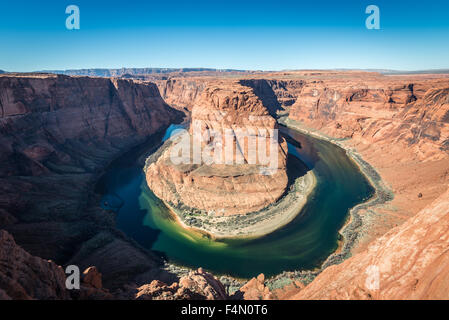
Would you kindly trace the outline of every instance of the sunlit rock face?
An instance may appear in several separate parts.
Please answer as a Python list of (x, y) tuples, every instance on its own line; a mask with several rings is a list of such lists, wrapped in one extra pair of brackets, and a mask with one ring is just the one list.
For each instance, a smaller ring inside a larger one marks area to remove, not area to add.
[(25, 300), (32, 299), (69, 299), (69, 293), (66, 289), (65, 284), (66, 277), (62, 268), (51, 261), (47, 261), (31, 255), (18, 246), (11, 235), (4, 230), (0, 230), (0, 267), (0, 300), (21, 299)]
[(280, 74), (276, 73), (266, 75), (266, 79), (249, 79), (239, 81), (254, 90), (261, 100), (288, 115), (289, 124), (310, 132), (321, 134), (326, 138), (335, 138), (352, 150), (356, 151), (363, 159), (373, 166), (394, 193), (394, 198), (389, 207), (380, 209), (381, 215), (388, 218), (370, 219), (371, 225), (364, 241), (359, 242), (361, 250), (373, 239), (378, 237), (429, 205), (446, 190), (449, 173), (449, 80), (447, 75), (426, 74), (418, 75), (400, 75), (388, 76), (373, 72), (305, 71), (293, 71)]
[(134, 298), (141, 300), (220, 300), (226, 300), (228, 297), (225, 288), (221, 282), (211, 274), (206, 272), (201, 267), (198, 270), (189, 272), (189, 274), (182, 276), (179, 281), (168, 285), (160, 281), (155, 280), (148, 284), (142, 286), (138, 288)]
[(333, 138), (342, 138), (346, 146), (353, 148), (368, 162), (376, 168), (382, 178), (394, 191), (394, 199), (386, 206), (380, 207), (361, 215), (369, 224), (355, 249), (354, 256), (340, 265), (327, 268), (305, 289), (297, 290), (292, 299), (447, 299), (447, 269), (448, 259), (445, 249), (447, 245), (447, 191), (449, 171), (449, 81), (446, 77), (431, 75), (384, 76), (373, 74), (322, 74), (314, 78), (287, 84), (287, 90), (295, 98), (290, 108), (289, 118), (305, 130), (312, 130)]
[[(395, 209), (392, 215), (402, 217), (401, 222), (425, 207), (446, 190), (449, 170), (449, 78), (431, 75), (385, 76), (365, 73), (361, 75), (353, 74), (338, 74), (318, 76), (315, 81), (303, 82), (295, 88), (289, 88), (289, 92), (295, 93), (295, 102), (290, 108), (290, 119), (295, 120), (308, 128), (316, 129), (330, 137), (347, 139), (346, 144), (357, 150), (365, 160), (376, 168), (384, 180), (390, 184), (395, 195), (393, 202)], [(383, 233), (399, 221), (395, 221), (378, 231)]]
[(309, 285), (303, 289), (297, 290), (295, 294), (290, 295), (290, 299), (390, 299), (394, 300), (411, 299), (449, 299), (449, 253), (447, 249), (449, 245), (448, 229), (449, 225), (449, 192), (446, 192), (429, 206), (397, 228), (393, 229), (385, 235), (370, 244), (367, 250), (347, 260), (341, 264), (327, 268)]
[[(131, 148), (146, 141), (159, 131), (163, 132), (169, 124), (179, 120), (180, 113), (167, 105), (160, 96), (155, 84), (116, 79), (59, 76), (48, 74), (7, 74), (0, 76), (0, 216), (0, 229), (6, 229), (20, 246), (33, 255), (52, 260), (61, 265), (70, 262), (84, 268), (95, 264), (102, 272), (105, 285), (120, 283), (127, 281), (145, 270), (157, 269), (159, 259), (136, 248), (114, 232), (115, 222), (111, 214), (99, 208), (99, 200), (92, 190), (99, 175), (111, 161)], [(93, 243), (99, 243), (95, 250), (84, 250)]]
[[(190, 129), (178, 137), (156, 162), (151, 164), (146, 171), (148, 185), (158, 197), (176, 206), (182, 205), (212, 212), (217, 215), (226, 215), (241, 214), (257, 211), (278, 200), (284, 193), (287, 185), (286, 162), (287, 146), (285, 140), (278, 135), (275, 121), (269, 114), (266, 108), (249, 87), (243, 87), (234, 81), (212, 83), (202, 91), (200, 98), (196, 99), (193, 109)], [(188, 148), (180, 148), (181, 139)]]

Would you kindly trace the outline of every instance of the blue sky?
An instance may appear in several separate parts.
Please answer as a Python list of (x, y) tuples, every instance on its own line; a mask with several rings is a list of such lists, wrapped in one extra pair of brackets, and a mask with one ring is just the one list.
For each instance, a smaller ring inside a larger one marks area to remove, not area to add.
[[(449, 68), (449, 0), (425, 1), (354, 1), (344, 0), (326, 1), (249, 0), (169, 1), (92, 1), (78, 0), (60, 1), (17, 1), (11, 2), (3, 1), (0, 5), (0, 69), (11, 71), (29, 71), (55, 69), (142, 67), (201, 67), (263, 70), (353, 68), (380, 68), (406, 70)], [(79, 5), (81, 15), (81, 30), (70, 30), (65, 29), (65, 8), (71, 4)], [(369, 30), (365, 28), (365, 8), (372, 3), (380, 8), (380, 30)]]

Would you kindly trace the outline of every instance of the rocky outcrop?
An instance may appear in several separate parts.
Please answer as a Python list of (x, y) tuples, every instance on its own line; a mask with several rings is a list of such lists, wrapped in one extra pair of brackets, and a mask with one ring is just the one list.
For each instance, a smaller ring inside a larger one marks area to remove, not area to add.
[(240, 80), (240, 84), (252, 88), (257, 96), (261, 99), (263, 103), (268, 109), (270, 113), (274, 116), (279, 112), (283, 111), (295, 103), (302, 89), (306, 82), (302, 80), (288, 80), (266, 79), (246, 79)]
[[(146, 171), (147, 184), (159, 198), (177, 207), (182, 205), (222, 215), (242, 214), (257, 211), (278, 200), (284, 193), (287, 185), (286, 164), (287, 145), (282, 137), (273, 135), (276, 128), (276, 122), (268, 113), (266, 108), (250, 89), (241, 86), (234, 82), (219, 82), (210, 85), (202, 92), (201, 99), (197, 99), (192, 110), (192, 124), (190, 128), (191, 137), (187, 137), (189, 148), (187, 158), (178, 163), (173, 160), (173, 146), (166, 149), (156, 162), (150, 164)], [(259, 155), (264, 149), (266, 154), (270, 153), (269, 162), (265, 163)], [(195, 160), (195, 146), (200, 146), (202, 154)], [(271, 164), (273, 157), (276, 161)]]
[[(354, 154), (358, 154), (375, 168), (394, 193), (394, 200), (361, 213), (364, 228), (353, 251), (354, 257), (341, 265), (328, 268), (305, 289), (289, 288), (277, 297), (300, 299), (406, 299), (447, 298), (447, 281), (439, 280), (444, 278), (447, 259), (444, 249), (447, 230), (430, 226), (430, 220), (440, 221), (439, 225), (445, 225), (443, 216), (448, 212), (445, 200), (449, 177), (449, 155), (448, 151), (449, 125), (447, 119), (449, 112), (449, 79), (440, 76), (432, 75), (388, 77), (373, 73), (343, 72), (292, 72), (278, 76), (285, 79), (285, 90), (290, 94), (295, 103), (284, 108), (289, 112), (290, 123), (304, 131), (337, 141)], [(279, 102), (286, 95), (276, 90), (282, 80), (276, 79), (261, 84), (259, 80), (246, 80), (245, 85), (253, 87), (270, 85)], [(373, 281), (368, 275), (380, 268), (380, 290), (369, 290), (366, 281)], [(422, 226), (424, 215), (429, 217), (429, 225)], [(368, 244), (386, 233), (385, 237), (366, 248)], [(258, 90), (264, 96), (270, 89)]]
[(197, 100), (200, 99), (202, 94), (205, 89), (213, 80), (189, 78), (184, 79), (182, 78), (174, 78), (166, 80), (156, 81), (155, 82), (158, 86), (161, 95), (164, 100), (173, 107), (184, 111), (191, 112)]
[(70, 290), (66, 288), (66, 275), (63, 268), (50, 260), (46, 260), (31, 255), (16, 244), (12, 236), (4, 230), (0, 230), (0, 300), (68, 300), (72, 299), (93, 300), (98, 300), (113, 299), (114, 297), (109, 291), (102, 286), (102, 274), (93, 266), (86, 269), (82, 275), (79, 288), (72, 289)]
[(20, 299), (61, 300), (99, 300), (122, 299), (157, 300), (177, 300), (181, 299), (196, 300), (223, 300), (228, 298), (225, 288), (217, 278), (199, 268), (180, 278), (178, 282), (174, 282), (169, 286), (159, 280), (155, 280), (136, 289), (126, 284), (122, 289), (112, 292), (104, 288), (102, 284), (102, 275), (95, 266), (88, 267), (82, 274), (79, 289), (67, 290), (66, 285), (66, 275), (62, 267), (49, 260), (45, 260), (31, 255), (16, 244), (12, 236), (4, 230), (0, 230), (0, 300)]
[[(300, 93), (302, 88), (306, 82), (303, 80), (256, 79), (247, 79), (237, 80), (240, 85), (251, 88), (255, 95), (259, 98), (270, 114), (274, 116), (277, 112), (282, 111), (295, 103)], [(200, 102), (202, 94), (207, 87), (217, 82), (217, 78), (209, 77), (178, 77), (174, 76), (166, 80), (158, 80), (154, 81), (158, 86), (162, 96), (167, 103), (176, 108), (185, 111), (191, 112), (197, 101)], [(225, 87), (230, 83), (235, 81), (220, 80)], [(239, 77), (246, 77), (243, 74)]]
[(179, 282), (175, 282), (169, 286), (160, 281), (154, 280), (149, 284), (139, 287), (136, 295), (136, 299), (143, 300), (224, 300), (228, 298), (224, 287), (221, 282), (212, 275), (199, 268), (197, 271), (192, 271), (187, 275), (180, 278)]
[[(155, 275), (160, 273), (158, 266), (163, 262), (150, 253), (138, 248), (116, 230), (113, 216), (99, 207), (100, 200), (93, 190), (95, 183), (103, 169), (115, 158), (131, 148), (148, 140), (151, 136), (164, 131), (169, 124), (179, 120), (182, 114), (167, 105), (160, 96), (156, 85), (116, 79), (73, 77), (39, 74), (0, 75), (0, 163), (0, 226), (12, 234), (18, 244), (33, 255), (53, 260), (62, 266), (69, 262), (84, 268), (100, 263), (106, 286), (117, 286), (141, 274)], [(107, 259), (113, 256), (114, 263)]]
[(18, 246), (11, 235), (4, 230), (0, 230), (0, 300), (13, 299), (43, 299), (47, 300), (52, 299), (69, 299), (70, 296), (65, 286), (66, 277), (62, 268), (54, 263), (31, 255)]
[[(449, 80), (435, 76), (384, 77), (376, 74), (354, 75), (320, 75), (304, 82), (300, 91), (295, 86), (296, 101), (289, 109), (289, 116), (300, 129), (330, 139), (336, 140), (353, 153), (358, 153), (377, 170), (382, 178), (393, 189), (394, 197), (392, 202), (361, 213), (364, 229), (353, 252), (354, 257), (340, 265), (327, 268), (317, 279), (304, 289), (289, 296), (295, 299), (411, 299), (446, 298), (447, 282), (442, 279), (446, 276), (443, 270), (447, 262), (445, 251), (447, 231), (432, 224), (437, 221), (438, 226), (444, 226), (447, 212), (446, 192), (449, 180), (449, 153), (446, 147), (449, 136), (449, 123), (446, 118), (449, 111)], [(380, 290), (372, 290), (372, 273), (380, 272)]]
[(370, 224), (360, 248), (410, 217), (428, 205), (446, 190), (449, 176), (449, 153), (447, 148), (449, 136), (449, 80), (435, 76), (400, 76), (388, 77), (368, 73), (364, 75), (350, 73), (338, 75), (321, 75), (312, 81), (306, 81), (297, 97), (296, 102), (290, 108), (289, 118), (297, 121), (306, 131), (317, 131), (332, 139), (338, 138), (346, 147), (360, 154), (362, 158), (375, 168), (394, 193), (394, 199), (389, 205), (379, 208), (374, 215), (367, 213), (364, 218)]
[(102, 287), (102, 277), (101, 273), (99, 273), (96, 267), (89, 267), (83, 272), (83, 276), (82, 280), (85, 285), (90, 286), (97, 289), (101, 289)]
[(88, 267), (82, 274), (81, 277), (80, 290), (71, 290), (70, 292), (72, 299), (79, 300), (109, 300), (121, 298), (117, 293), (112, 294), (108, 289), (103, 288), (102, 281), (102, 275), (95, 266)]
[(449, 299), (449, 190), (423, 210), (400, 226), (393, 229), (386, 234), (369, 245), (366, 251), (358, 254), (339, 265), (332, 266), (326, 269), (310, 284), (298, 293), (291, 296), (292, 299)]
[[(393, 189), (395, 196), (392, 202), (361, 213), (362, 224), (368, 226), (353, 252), (354, 256), (341, 264), (327, 268), (309, 286), (295, 285), (274, 297), (301, 299), (405, 299), (448, 298), (448, 260), (447, 252), (449, 159), (449, 80), (441, 76), (425, 75), (401, 76), (383, 76), (374, 73), (309, 71), (255, 75), (244, 79), (174, 78), (158, 81), (158, 85), (136, 81), (48, 75), (42, 74), (0, 75), (0, 88), (0, 228), (8, 230), (26, 251), (17, 246), (8, 233), (0, 231), (0, 299), (102, 299), (124, 297), (141, 299), (179, 299), (227, 298), (223, 288), (202, 271), (195, 272), (177, 282), (160, 268), (161, 261), (150, 252), (140, 249), (115, 229), (113, 216), (98, 207), (99, 199), (93, 192), (93, 185), (102, 169), (113, 159), (131, 147), (141, 143), (179, 118), (179, 114), (165, 103), (159, 94), (158, 87), (167, 101), (208, 126), (219, 130), (247, 123), (250, 116), (262, 116), (261, 127), (274, 128), (275, 122), (269, 115), (289, 113), (289, 117), (303, 129), (338, 141), (374, 166), (384, 181)], [(171, 166), (161, 160), (147, 174), (147, 180), (160, 197), (172, 203), (190, 201), (191, 207), (216, 208), (219, 199), (232, 214), (254, 210), (273, 202), (283, 189), (282, 162), (278, 169), (280, 176), (273, 182), (269, 176), (256, 174), (245, 164), (234, 171), (201, 164), (197, 167)], [(79, 295), (64, 292), (64, 272), (58, 265), (75, 264), (86, 270)], [(253, 279), (239, 291), (247, 299), (271, 298), (262, 278)], [(120, 292), (107, 289), (123, 287), (125, 283), (131, 284)], [(223, 111), (232, 116), (229, 120), (219, 117)], [(243, 147), (241, 154), (248, 161), (247, 152)]]

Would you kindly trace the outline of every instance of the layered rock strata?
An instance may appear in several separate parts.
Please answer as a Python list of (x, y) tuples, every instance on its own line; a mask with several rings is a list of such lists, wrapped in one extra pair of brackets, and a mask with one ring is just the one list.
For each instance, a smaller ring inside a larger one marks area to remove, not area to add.
[[(300, 289), (290, 288), (277, 296), (306, 299), (315, 298), (419, 298), (444, 297), (445, 281), (428, 283), (427, 276), (434, 273), (439, 280), (444, 275), (432, 266), (445, 266), (444, 253), (440, 255), (442, 260), (418, 248), (425, 245), (426, 235), (418, 233), (411, 238), (396, 236), (401, 224), (406, 223), (411, 232), (422, 230), (418, 223), (407, 220), (425, 208), (429, 217), (444, 214), (444, 195), (449, 183), (448, 134), (448, 120), (449, 108), (448, 101), (449, 79), (443, 75), (383, 76), (375, 73), (310, 71), (266, 74), (261, 78), (246, 79), (239, 82), (253, 89), (262, 101), (267, 101), (278, 114), (289, 113), (289, 125), (333, 141), (343, 146), (352, 154), (368, 162), (376, 169), (384, 183), (393, 191), (394, 198), (391, 202), (360, 212), (362, 221), (357, 244), (352, 254), (361, 253), (349, 261), (365, 261), (349, 263), (327, 269), (303, 293), (296, 294)], [(370, 292), (365, 287), (367, 259), (375, 259), (381, 251), (380, 245), (366, 252), (366, 247), (370, 242), (388, 232), (395, 232), (384, 241), (385, 247), (381, 250), (385, 256), (383, 264), (400, 262), (408, 254), (402, 254), (412, 239), (418, 253), (415, 260), (398, 264), (396, 268), (419, 268), (423, 260), (429, 259), (415, 280), (416, 286), (392, 268), (387, 273), (395, 279), (397, 288), (393, 289), (395, 283), (389, 282), (387, 289), (377, 292)], [(343, 272), (346, 267), (359, 270), (353, 273), (357, 280), (351, 278), (351, 274)], [(447, 233), (444, 228), (434, 232), (443, 240)], [(341, 271), (344, 275), (333, 286), (333, 277)], [(399, 249), (398, 254), (387, 248), (393, 244)], [(416, 291), (420, 283), (424, 283), (423, 287)]]
[[(210, 86), (203, 91), (201, 98), (196, 100), (192, 112), (192, 122), (189, 133), (183, 135), (169, 146), (156, 161), (145, 168), (148, 185), (158, 197), (176, 207), (182, 205), (210, 212), (214, 215), (225, 215), (243, 214), (260, 210), (279, 199), (284, 193), (287, 185), (286, 162), (287, 148), (285, 140), (278, 135), (275, 120), (268, 114), (267, 110), (251, 90), (234, 83), (220, 83)], [(187, 147), (187, 155), (176, 149), (184, 142)]]
[(446, 192), (427, 207), (398, 227), (393, 229), (380, 238), (371, 243), (365, 251), (356, 255), (339, 265), (332, 266), (324, 270), (311, 284), (295, 293), (290, 295), (290, 299), (449, 299), (449, 192)]
[(141, 274), (148, 281), (161, 274), (159, 267), (162, 261), (151, 253), (138, 248), (120, 232), (116, 231), (113, 214), (99, 208), (100, 198), (93, 191), (95, 183), (102, 171), (112, 160), (131, 148), (146, 141), (152, 136), (180, 118), (179, 112), (169, 107), (161, 98), (155, 84), (114, 79), (58, 76), (41, 74), (0, 75), (0, 149), (0, 228), (5, 229), (13, 235), (17, 243), (30, 253), (45, 259), (51, 259), (60, 265), (75, 264), (82, 269), (95, 265), (102, 270), (105, 285), (117, 286)]
[[(9, 252), (1, 257), (15, 270), (1, 274), (0, 298), (68, 298), (61, 289), (61, 268), (45, 259), (53, 259), (60, 264), (75, 263), (85, 268), (94, 265), (103, 273), (103, 282), (107, 287), (140, 279), (140, 285), (162, 276), (156, 257), (137, 248), (135, 244), (116, 231), (110, 215), (98, 208), (98, 199), (90, 193), (98, 172), (112, 159), (173, 121), (177, 116), (162, 100), (155, 85), (122, 80), (81, 78), (47, 75), (0, 75), (0, 145), (3, 151), (0, 155), (0, 228), (9, 230), (27, 251), (44, 259), (33, 257), (19, 250), (6, 233), (1, 234), (2, 252)], [(449, 174), (448, 147), (448, 96), (449, 80), (443, 75), (383, 76), (374, 73), (309, 71), (275, 73), (246, 77), (238, 83), (250, 89), (272, 114), (286, 111), (299, 127), (335, 140), (358, 153), (376, 168), (383, 180), (391, 186), (395, 196), (391, 203), (365, 212), (363, 223), (370, 226), (362, 231), (364, 236), (354, 251), (354, 257), (339, 265), (328, 268), (305, 288), (298, 286), (276, 296), (301, 299), (342, 298), (395, 298), (447, 298), (447, 242), (447, 190)], [(164, 98), (190, 111), (213, 81), (209, 78), (196, 81), (173, 79), (157, 83), (161, 90), (174, 80), (179, 81), (164, 92)], [(33, 283), (41, 269), (54, 280), (28, 288), (26, 283)], [(95, 270), (86, 272), (86, 285), (95, 290), (99, 283)], [(10, 257), (18, 261), (29, 261), (15, 266)], [(189, 81), (188, 94), (182, 85)], [(260, 283), (254, 280), (247, 288)], [(378, 290), (375, 274), (379, 273)], [(236, 80), (223, 80), (226, 85)]]

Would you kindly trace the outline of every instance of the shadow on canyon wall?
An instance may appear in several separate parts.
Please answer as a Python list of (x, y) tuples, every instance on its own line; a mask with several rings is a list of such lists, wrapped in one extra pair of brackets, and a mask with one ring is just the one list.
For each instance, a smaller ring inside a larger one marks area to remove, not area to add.
[(46, 259), (50, 259), (63, 266), (74, 264), (83, 269), (95, 265), (102, 274), (105, 287), (115, 288), (127, 283), (145, 284), (156, 278), (167, 282), (177, 277), (161, 269), (163, 261), (159, 256), (142, 248), (115, 227), (114, 215), (100, 207), (101, 196), (95, 192), (95, 183), (114, 158), (126, 159), (123, 154), (135, 146), (154, 146), (169, 125), (182, 121), (184, 114), (172, 108), (160, 97), (157, 86), (151, 83), (141, 84), (126, 80), (81, 77), (73, 78), (59, 75), (43, 74), (1, 75), (0, 80), (0, 146), (2, 150), (0, 157), (0, 228), (8, 231), (19, 245), (31, 254)]

